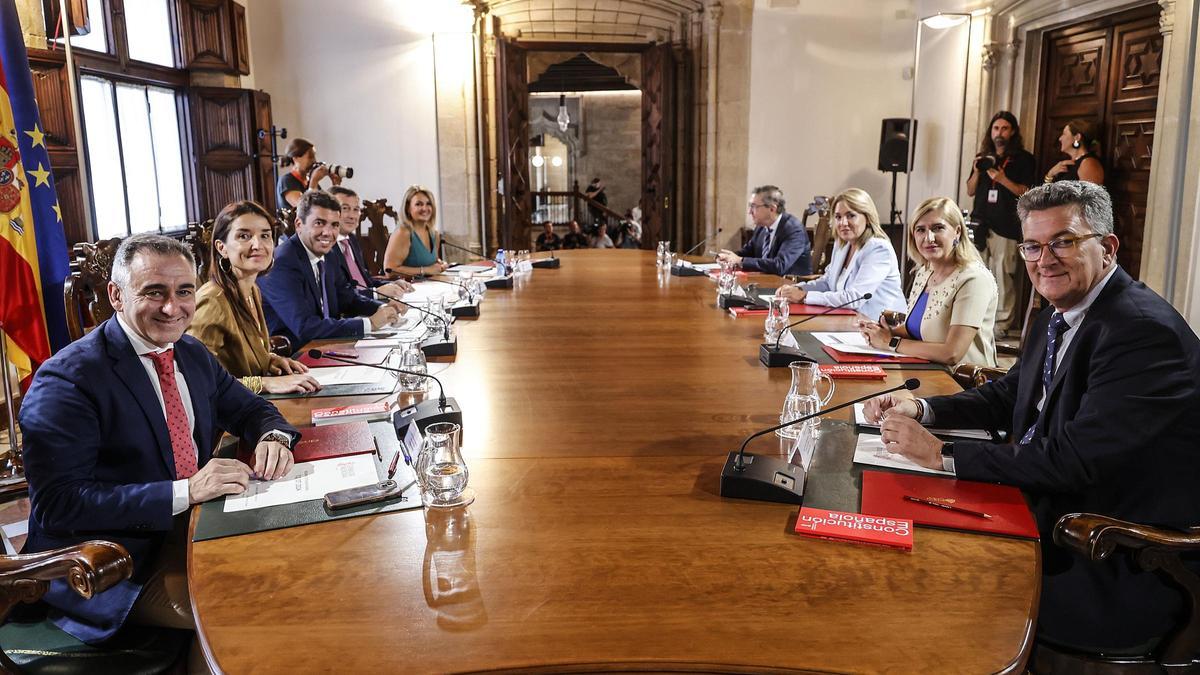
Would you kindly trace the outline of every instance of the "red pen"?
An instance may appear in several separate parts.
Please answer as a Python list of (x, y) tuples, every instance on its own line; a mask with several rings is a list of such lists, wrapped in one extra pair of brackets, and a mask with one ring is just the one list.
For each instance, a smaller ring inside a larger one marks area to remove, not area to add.
[(909, 495), (904, 495), (903, 498), (908, 501), (934, 507), (975, 516), (987, 519), (992, 519), (991, 515), (986, 513), (927, 499), (924, 499)]
[(400, 456), (401, 452), (396, 452), (390, 465), (387, 478), (389, 479), (393, 479), (396, 473), (398, 467), (398, 463)]

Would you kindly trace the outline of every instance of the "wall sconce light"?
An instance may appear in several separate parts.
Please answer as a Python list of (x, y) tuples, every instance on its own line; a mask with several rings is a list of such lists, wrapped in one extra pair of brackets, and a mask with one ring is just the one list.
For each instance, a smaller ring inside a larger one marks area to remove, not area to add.
[(559, 156), (553, 156), (551, 159), (551, 164), (555, 167), (561, 167), (563, 163), (563, 159)]
[(565, 102), (565, 95), (560, 93), (559, 108), (557, 116), (557, 123), (560, 130), (565, 133), (568, 129), (570, 123), (570, 119)]

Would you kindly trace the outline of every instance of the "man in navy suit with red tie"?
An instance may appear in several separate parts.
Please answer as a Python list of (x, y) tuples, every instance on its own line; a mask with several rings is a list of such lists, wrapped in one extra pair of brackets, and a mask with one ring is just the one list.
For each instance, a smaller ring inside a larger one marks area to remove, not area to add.
[(344, 274), (345, 262), (336, 260), (342, 256), (335, 248), (341, 224), (340, 203), (325, 191), (310, 190), (303, 195), (297, 207), (296, 233), (275, 249), (275, 265), (269, 274), (260, 275), (257, 282), (264, 298), (264, 312), (270, 333), (287, 337), (296, 350), (312, 340), (326, 338), (361, 338), (364, 333), (394, 323), (399, 314), (393, 306), (360, 296)]
[(802, 223), (793, 215), (785, 212), (785, 202), (782, 190), (772, 184), (755, 188), (748, 206), (750, 216), (756, 227), (749, 242), (736, 253), (723, 249), (718, 256), (718, 260), (728, 261), (746, 270), (776, 275), (811, 275), (811, 247), (807, 233)]
[[(1034, 322), (1019, 362), (1001, 379), (962, 393), (923, 400), (889, 395), (868, 402), (867, 417), (883, 416), (882, 437), (888, 448), (926, 467), (953, 471), (957, 478), (1015, 485), (1027, 495), (1039, 526), (1043, 545), (1041, 598), (1038, 617), (1038, 643), (1060, 653), (1149, 654), (1186, 613), (1180, 593), (1156, 573), (1143, 571), (1122, 555), (1095, 562), (1052, 543), (1053, 528), (1063, 515), (1082, 511), (1169, 529), (1196, 526), (1200, 512), (1200, 476), (1195, 425), (1200, 416), (1200, 341), (1173, 306), (1117, 266), (1111, 201), (1104, 188), (1088, 182), (1065, 181), (1032, 188), (1018, 202), (1023, 238), (1017, 249), (1036, 288), (1050, 303)], [(1009, 443), (966, 442), (942, 443), (917, 422), (943, 427), (1007, 430)], [(1200, 572), (1194, 558), (1184, 563)]]
[[(55, 355), (38, 369), (20, 410), (24, 463), (29, 486), (31, 511), (25, 552), (38, 552), (100, 539), (115, 541), (127, 549), (135, 563), (132, 577), (86, 601), (60, 581), (53, 582), (45, 598), (52, 620), (64, 630), (86, 642), (100, 642), (114, 635), (126, 621), (180, 628), (194, 627), (187, 591), (185, 553), (188, 506), (229, 494), (243, 493), (252, 477), (275, 479), (289, 472), (297, 433), (270, 403), (254, 395), (223, 369), (202, 343), (185, 334), (195, 310), (196, 270), (189, 248), (169, 237), (141, 233), (127, 238), (116, 251), (108, 293), (116, 315)], [(220, 431), (258, 441), (253, 468), (232, 459), (211, 457)]]

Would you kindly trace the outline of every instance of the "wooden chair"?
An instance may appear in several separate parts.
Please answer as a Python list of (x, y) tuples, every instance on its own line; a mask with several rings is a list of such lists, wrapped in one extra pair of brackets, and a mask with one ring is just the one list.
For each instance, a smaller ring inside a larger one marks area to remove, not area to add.
[(815, 196), (804, 212), (802, 218), (802, 224), (806, 229), (809, 215), (818, 214), (818, 219), (813, 231), (811, 246), (811, 259), (813, 274), (807, 275), (787, 275), (792, 281), (807, 281), (819, 278), (830, 261), (833, 246), (832, 231), (830, 224), (831, 212), (827, 197), (821, 196)]
[(1004, 369), (967, 363), (956, 365), (950, 375), (964, 390), (978, 387), (990, 381), (1002, 377), (1008, 372)]
[(165, 672), (178, 664), (189, 639), (187, 631), (133, 628), (123, 630), (117, 637), (101, 646), (88, 645), (63, 632), (48, 620), (34, 612), (26, 612), (24, 616), (16, 616), (13, 611), (20, 603), (33, 603), (45, 596), (51, 581), (65, 580), (72, 590), (87, 599), (130, 577), (133, 569), (133, 560), (122, 546), (108, 541), (90, 541), (78, 545), (40, 553), (0, 557), (0, 621), (6, 621), (0, 628), (0, 669), (12, 673), (132, 673)]
[(107, 285), (110, 280), (115, 252), (121, 241), (120, 237), (94, 243), (77, 243), (73, 248), (69, 274), (64, 286), (64, 298), (68, 331), (72, 341), (79, 339), (96, 326), (113, 315), (114, 311), (108, 299)]
[(1184, 595), (1188, 609), (1187, 617), (1174, 633), (1166, 637), (1154, 653), (1138, 657), (1108, 657), (1070, 653), (1040, 645), (1036, 648), (1030, 667), (1033, 672), (1086, 673), (1091, 675), (1157, 673), (1200, 673), (1200, 576), (1183, 564), (1181, 555), (1200, 552), (1200, 526), (1181, 531), (1142, 525), (1095, 514), (1076, 513), (1063, 516), (1056, 524), (1053, 534), (1055, 544), (1076, 552), (1092, 561), (1104, 560), (1122, 548), (1143, 571), (1158, 571), (1171, 579)]
[(393, 207), (389, 205), (385, 197), (374, 201), (367, 200), (362, 203), (362, 217), (371, 223), (365, 236), (360, 235), (359, 240), (364, 258), (364, 263), (372, 276), (384, 276), (383, 269), (383, 259), (390, 236), (390, 232), (384, 223), (384, 217), (390, 217), (398, 226), (399, 216)]
[(190, 247), (197, 267), (197, 284), (202, 285), (210, 279), (211, 244), (214, 219), (210, 219), (200, 223), (189, 223), (181, 240)]
[(276, 214), (281, 230), (283, 236), (290, 236), (295, 234), (295, 226), (296, 208), (288, 206), (287, 207), (278, 209)]

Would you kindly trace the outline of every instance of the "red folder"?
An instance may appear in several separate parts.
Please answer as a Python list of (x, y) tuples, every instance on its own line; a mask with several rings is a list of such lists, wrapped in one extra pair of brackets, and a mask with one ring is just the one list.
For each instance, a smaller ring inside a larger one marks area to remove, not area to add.
[(887, 363), (914, 364), (926, 364), (931, 362), (927, 360), (915, 357), (903, 356), (890, 357), (886, 356), (865, 354), (843, 353), (827, 345), (822, 345), (822, 349), (832, 358), (838, 363), (864, 363), (883, 364)]
[[(821, 306), (798, 303), (790, 303), (790, 315), (804, 316), (805, 315), (816, 315), (821, 314), (830, 308)], [(736, 319), (745, 316), (764, 316), (768, 313), (767, 309), (752, 308), (746, 307), (731, 307), (730, 311)], [(853, 310), (841, 308), (830, 311), (828, 315), (854, 315), (857, 313)]]
[[(1035, 539), (1039, 538), (1037, 525), (1020, 490), (1015, 487), (932, 476), (873, 471), (863, 471), (861, 510), (863, 514), (884, 515), (899, 519), (909, 519), (919, 525)], [(905, 500), (905, 495), (942, 503), (989, 514), (991, 519)]]
[[(300, 429), (302, 436), (293, 449), (294, 461), (297, 463), (377, 452), (374, 436), (371, 431), (368, 422), (360, 421), (351, 423), (322, 426)], [(257, 438), (252, 443), (243, 439), (238, 448), (238, 459), (252, 467), (254, 450), (257, 445)]]
[(335, 347), (327, 351), (334, 352), (334, 356), (345, 359), (350, 359), (354, 363), (348, 363), (327, 358), (314, 359), (306, 352), (297, 360), (309, 367), (343, 367), (351, 365), (381, 365), (392, 351), (391, 347), (352, 348), (348, 347)]

